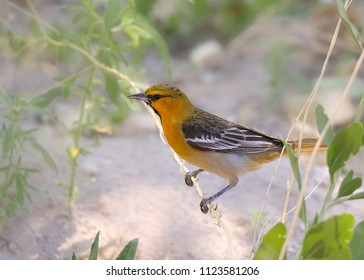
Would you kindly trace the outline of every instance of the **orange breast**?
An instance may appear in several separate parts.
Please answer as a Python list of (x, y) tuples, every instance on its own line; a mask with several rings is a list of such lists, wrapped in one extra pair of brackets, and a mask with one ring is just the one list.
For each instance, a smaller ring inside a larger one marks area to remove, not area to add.
[(180, 121), (172, 117), (161, 120), (163, 121), (162, 122), (162, 126), (165, 137), (172, 149), (181, 157), (185, 160), (188, 161), (189, 156), (193, 153), (195, 149), (186, 143), (182, 130), (182, 125)]
[(162, 120), (162, 125), (166, 139), (171, 147), (181, 158), (194, 165), (208, 172), (213, 173), (229, 181), (233, 178), (236, 178), (240, 175), (257, 168), (259, 164), (252, 160), (246, 155), (241, 154), (241, 155), (236, 154), (222, 153), (210, 151), (203, 151), (195, 148), (186, 143), (182, 130), (180, 122), (172, 118)]

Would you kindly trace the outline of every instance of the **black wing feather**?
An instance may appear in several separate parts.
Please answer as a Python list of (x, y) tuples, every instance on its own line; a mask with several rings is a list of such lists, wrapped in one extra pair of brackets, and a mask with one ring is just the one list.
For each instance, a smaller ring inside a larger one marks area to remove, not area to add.
[(201, 110), (197, 110), (194, 115), (182, 125), (182, 130), (188, 144), (201, 150), (228, 153), (245, 153), (250, 154), (259, 153), (267, 151), (277, 151), (282, 149), (283, 143), (278, 139), (266, 135), (260, 132), (241, 125), (236, 124), (225, 120), (221, 118)]

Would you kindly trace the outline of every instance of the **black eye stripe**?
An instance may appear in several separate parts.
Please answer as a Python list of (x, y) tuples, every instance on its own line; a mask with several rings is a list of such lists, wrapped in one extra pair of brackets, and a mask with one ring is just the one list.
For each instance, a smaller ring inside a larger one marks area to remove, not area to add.
[(170, 95), (166, 95), (152, 94), (154, 95), (150, 95), (148, 96), (149, 100), (153, 102), (153, 101), (157, 101), (161, 99), (161, 98), (170, 97), (171, 97)]
[(153, 95), (152, 95), (148, 98), (152, 101), (156, 101), (159, 100), (162, 96), (157, 94)]

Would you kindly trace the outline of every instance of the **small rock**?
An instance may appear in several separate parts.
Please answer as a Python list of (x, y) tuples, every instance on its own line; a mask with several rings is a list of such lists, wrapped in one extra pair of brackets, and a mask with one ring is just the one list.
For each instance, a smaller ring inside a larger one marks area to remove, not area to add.
[(220, 66), (222, 59), (222, 53), (223, 49), (220, 43), (215, 40), (209, 40), (199, 45), (195, 48), (192, 51), (190, 55), (192, 61), (197, 65), (201, 67), (210, 67), (214, 68)]

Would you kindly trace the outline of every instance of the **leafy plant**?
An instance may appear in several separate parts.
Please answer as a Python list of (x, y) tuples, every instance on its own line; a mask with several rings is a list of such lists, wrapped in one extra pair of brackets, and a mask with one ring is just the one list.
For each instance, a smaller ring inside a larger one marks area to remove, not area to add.
[(1, 154), (0, 159), (0, 221), (8, 216), (17, 209), (22, 207), (26, 200), (30, 200), (30, 190), (36, 189), (30, 182), (29, 177), (40, 170), (33, 167), (28, 166), (23, 163), (24, 152), (32, 149), (40, 153), (47, 165), (55, 172), (57, 172), (57, 166), (48, 152), (37, 142), (33, 139), (32, 135), (36, 132), (36, 128), (28, 129), (24, 128), (22, 122), (25, 117), (25, 110), (32, 106), (32, 100), (26, 100), (21, 92), (10, 96), (2, 91), (0, 91), (0, 108), (2, 111), (0, 116), (3, 120), (0, 132)]
[(330, 186), (320, 212), (317, 217), (320, 221), (324, 216), (328, 208), (334, 205), (350, 200), (364, 198), (364, 192), (353, 194), (355, 190), (356, 190), (361, 186), (362, 182), (361, 178), (353, 178), (353, 170), (350, 170), (346, 175), (340, 185), (336, 198), (332, 200), (332, 195), (334, 191), (341, 171), (349, 157), (358, 153), (362, 145), (363, 147), (363, 138), (364, 132), (362, 123), (353, 122), (353, 123), (337, 132), (328, 148), (327, 157), (327, 164), (329, 168), (330, 180)]
[(282, 223), (278, 223), (270, 229), (265, 235), (262, 241), (260, 246), (255, 254), (254, 259), (257, 260), (268, 259), (272, 260), (274, 259), (278, 259), (281, 250), (284, 242), (287, 230), (284, 224)]
[(353, 236), (349, 244), (349, 247), (351, 251), (352, 255), (352, 259), (357, 260), (364, 260), (364, 238), (363, 240), (364, 232), (364, 221), (358, 223), (355, 228), (354, 231)]
[[(137, 239), (139, 238), (136, 238), (132, 240), (128, 242), (128, 243), (122, 250), (118, 255), (115, 260), (134, 260), (136, 256), (137, 249), (139, 240)], [(98, 256), (99, 246), (99, 238), (100, 232), (98, 232), (91, 246), (90, 255), (89, 253), (88, 260), (97, 260)], [(72, 255), (72, 260), (77, 260), (77, 257), (74, 252)]]
[[(66, 65), (72, 63), (72, 67), (63, 69), (63, 76), (55, 78), (56, 82), (53, 86), (37, 94), (31, 102), (32, 106), (45, 110), (57, 97), (62, 96), (79, 102), (78, 119), (68, 126), (59, 119), (52, 117), (55, 121), (63, 127), (73, 142), (66, 150), (71, 171), (68, 182), (62, 182), (58, 184), (68, 190), (68, 202), (74, 202), (76, 191), (77, 166), (80, 156), (88, 154), (88, 149), (82, 142), (82, 136), (85, 131), (91, 130), (101, 133), (111, 133), (111, 123), (122, 121), (127, 115), (129, 109), (132, 105), (126, 97), (132, 90), (137, 92), (138, 88), (132, 77), (136, 71), (134, 64), (143, 54), (147, 48), (149, 42), (153, 42), (159, 50), (168, 72), (170, 71), (170, 59), (167, 47), (163, 39), (142, 14), (137, 11), (135, 1), (125, 1), (119, 0), (99, 1), (83, 0), (78, 3), (66, 5), (61, 7), (72, 20), (68, 24), (49, 23), (40, 17), (29, 1), (29, 12), (9, 1), (5, 2), (10, 8), (27, 17), (31, 24), (30, 34), (22, 35), (15, 32), (12, 27), (2, 26), (0, 32), (6, 36), (9, 48), (15, 53), (21, 53), (32, 56), (35, 43), (39, 47), (34, 51), (38, 55), (31, 58), (36, 59), (56, 60), (62, 68)], [(109, 125), (103, 125), (99, 123), (101, 117), (106, 115), (109, 119)], [(7, 131), (12, 131), (10, 126)]]
[[(351, 259), (353, 254), (357, 259), (363, 255), (357, 251), (357, 247), (348, 244), (358, 244), (359, 248), (363, 246), (359, 240), (363, 237), (362, 233), (363, 229), (363, 222), (359, 223), (355, 231), (355, 240), (351, 241), (354, 223), (354, 217), (350, 214), (344, 214), (324, 220), (325, 215), (328, 209), (342, 202), (347, 201), (364, 198), (364, 192), (354, 192), (361, 186), (362, 182), (360, 177), (353, 178), (353, 170), (350, 170), (343, 179), (338, 189), (337, 195), (333, 199), (333, 194), (338, 182), (339, 175), (342, 171), (345, 164), (349, 157), (355, 155), (364, 144), (363, 139), (364, 133), (363, 124), (354, 122), (338, 131), (333, 138), (331, 143), (328, 148), (327, 157), (327, 164), (329, 168), (330, 178), (330, 185), (320, 210), (308, 226), (300, 253), (298, 257), (304, 259)], [(277, 251), (280, 247), (286, 228), (284, 224), (279, 223), (266, 233), (256, 254), (254, 259), (278, 259)], [(301, 183), (297, 158), (286, 146), (291, 163), (291, 166), (295, 175), (296, 180), (300, 189)], [(303, 203), (300, 216), (305, 225), (306, 224), (305, 203)], [(327, 119), (326, 115), (321, 118)], [(277, 239), (279, 234), (280, 239)]]
[[(313, 220), (307, 223), (305, 214), (305, 201), (302, 199), (302, 207), (297, 206), (300, 210), (300, 216), (306, 227), (306, 231), (300, 252), (298, 254), (298, 259), (363, 259), (364, 221), (359, 222), (354, 229), (354, 216), (348, 212), (325, 219), (328, 209), (341, 203), (364, 198), (364, 191), (358, 191), (362, 184), (362, 178), (354, 176), (354, 170), (345, 171), (345, 165), (349, 158), (355, 156), (364, 145), (364, 124), (361, 119), (364, 108), (364, 94), (359, 104), (355, 120), (335, 133), (329, 124), (329, 119), (326, 115), (321, 105), (317, 106), (316, 111), (317, 124), (323, 140), (328, 146), (326, 162), (329, 172), (330, 180), (328, 189), (320, 210), (316, 214)], [(266, 233), (255, 256), (255, 259), (280, 259), (285, 251), (282, 241), (287, 242), (288, 236), (282, 236), (287, 230), (284, 224), (279, 223)], [(358, 31), (348, 18), (342, 0), (337, 0), (338, 7), (341, 18), (362, 51), (361, 56), (357, 62), (357, 66), (361, 65), (364, 60), (364, 52)], [(302, 185), (297, 158), (286, 145), (295, 179), (301, 191)], [(344, 91), (343, 96), (348, 93), (359, 68), (356, 67)]]
[(352, 237), (354, 221), (354, 217), (350, 214), (343, 214), (339, 216), (334, 216), (322, 222), (316, 223), (307, 231), (302, 245), (301, 256), (304, 259), (352, 259), (351, 252), (348, 245)]

